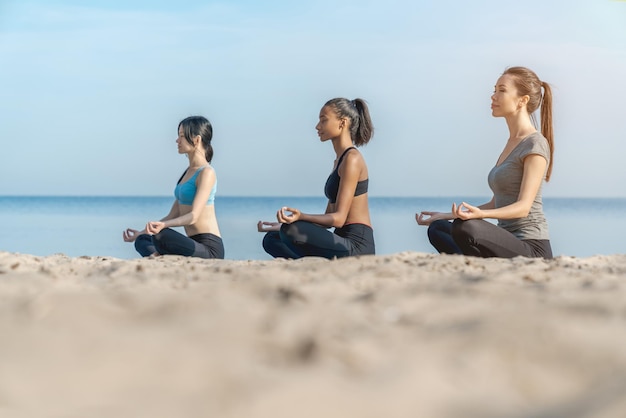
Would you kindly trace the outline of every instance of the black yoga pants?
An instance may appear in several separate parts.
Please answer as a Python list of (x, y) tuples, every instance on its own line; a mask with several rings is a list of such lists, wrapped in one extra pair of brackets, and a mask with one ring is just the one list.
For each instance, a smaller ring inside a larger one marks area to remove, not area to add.
[(349, 224), (331, 231), (321, 226), (305, 221), (297, 221), (290, 224), (283, 224), (278, 232), (273, 231), (266, 234), (263, 240), (263, 247), (267, 253), (276, 258), (288, 258), (295, 259), (307, 256), (316, 256), (331, 259), (359, 255), (375, 254), (375, 247), (372, 227), (362, 224)]
[(490, 257), (509, 258), (517, 256), (551, 258), (553, 257), (549, 240), (537, 240), (533, 239), (521, 240), (506, 230), (487, 221), (478, 219), (466, 220), (455, 219), (454, 221), (438, 220), (431, 223), (428, 229), (428, 237), (430, 242), (440, 253), (455, 254), (461, 254), (486, 258)]
[(170, 228), (165, 228), (157, 234), (151, 236), (146, 234), (140, 235), (135, 241), (135, 249), (144, 257), (157, 253), (161, 255), (178, 255), (203, 258), (207, 259), (212, 258), (223, 259), (225, 254), (222, 239), (218, 236), (208, 233), (195, 235), (188, 237)]

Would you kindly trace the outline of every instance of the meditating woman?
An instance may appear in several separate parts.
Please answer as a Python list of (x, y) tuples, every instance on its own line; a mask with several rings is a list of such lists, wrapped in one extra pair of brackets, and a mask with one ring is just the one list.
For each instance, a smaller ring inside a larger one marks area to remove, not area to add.
[[(216, 218), (214, 202), (217, 185), (216, 173), (210, 164), (213, 156), (213, 149), (211, 145), (213, 130), (209, 121), (201, 116), (192, 116), (181, 121), (178, 127), (178, 136), (176, 140), (179, 154), (186, 154), (190, 164), (179, 180), (174, 190), (175, 200), (168, 215), (158, 221), (149, 221), (143, 230), (127, 229), (122, 233), (125, 242), (135, 242), (135, 248), (142, 256), (159, 255), (177, 255), (206, 258), (224, 258), (224, 248)], [(172, 229), (172, 227), (184, 227), (186, 236)]]
[[(554, 149), (552, 118), (552, 94), (550, 86), (539, 79), (533, 71), (524, 67), (512, 67), (507, 69), (497, 81), (491, 100), (492, 116), (505, 118), (510, 135), (501, 154), (488, 176), (488, 183), (494, 195), (490, 201), (478, 206), (473, 206), (465, 202), (453, 203), (451, 213), (423, 211), (415, 215), (418, 225), (428, 225), (428, 236), (431, 243), (440, 253), (461, 254), (482, 257), (497, 257), (510, 258), (518, 256), (552, 258), (547, 222), (543, 211), (541, 190), (543, 181), (549, 181), (551, 175)], [(534, 113), (540, 107), (541, 132), (537, 131)], [(497, 226), (483, 219), (488, 218), (497, 219)]]
[(363, 156), (356, 148), (368, 143), (373, 134), (373, 127), (366, 102), (361, 99), (350, 100), (343, 98), (335, 98), (327, 102), (321, 109), (316, 129), (321, 142), (332, 142), (336, 157), (333, 169), (326, 182), (325, 191), (328, 203), (324, 214), (306, 214), (295, 208), (283, 207), (276, 212), (277, 222), (267, 222), (259, 221), (257, 227), (260, 232), (267, 232), (263, 240), (263, 249), (273, 257), (290, 258), (294, 259), (307, 256), (316, 256), (328, 258), (375, 254), (374, 236), (371, 225), (368, 202), (368, 170)]

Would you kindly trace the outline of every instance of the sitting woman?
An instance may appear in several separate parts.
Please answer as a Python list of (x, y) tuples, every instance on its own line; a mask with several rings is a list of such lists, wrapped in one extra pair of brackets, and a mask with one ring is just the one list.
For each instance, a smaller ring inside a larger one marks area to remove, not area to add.
[[(210, 165), (213, 154), (211, 143), (213, 130), (209, 120), (200, 116), (192, 116), (181, 121), (178, 127), (177, 145), (179, 154), (186, 154), (190, 164), (179, 180), (174, 192), (175, 200), (168, 215), (158, 221), (149, 221), (143, 230), (126, 229), (122, 234), (125, 242), (135, 242), (135, 248), (142, 256), (159, 255), (177, 255), (206, 258), (224, 258), (224, 248), (217, 223), (214, 204), (217, 182), (215, 171)], [(186, 236), (170, 228), (183, 226), (187, 235)]]
[[(543, 212), (541, 191), (543, 180), (550, 181), (554, 147), (552, 121), (552, 93), (549, 85), (539, 79), (533, 71), (523, 67), (513, 67), (507, 69), (497, 81), (491, 100), (492, 116), (506, 119), (509, 131), (509, 137), (501, 154), (488, 176), (488, 183), (493, 193), (492, 200), (479, 206), (473, 206), (464, 202), (458, 205), (453, 203), (451, 213), (445, 213), (424, 211), (416, 215), (418, 225), (428, 225), (428, 236), (431, 243), (440, 253), (461, 254), (473, 256), (511, 258), (517, 256), (552, 258), (552, 251), (549, 239), (548, 226)], [(540, 107), (541, 133), (537, 132), (534, 113)], [(485, 220), (485, 218), (498, 219), (497, 226)]]
[(325, 214), (306, 214), (295, 208), (284, 207), (277, 211), (277, 222), (259, 222), (257, 226), (259, 232), (267, 232), (263, 240), (263, 247), (268, 254), (277, 257), (294, 259), (307, 256), (316, 256), (328, 258), (375, 254), (375, 246), (368, 205), (368, 170), (364, 159), (360, 152), (355, 148), (367, 144), (372, 137), (373, 127), (366, 102), (361, 99), (350, 100), (343, 98), (337, 98), (329, 101), (322, 107), (316, 129), (321, 142), (331, 141), (336, 155), (334, 167), (326, 182), (325, 191), (328, 202)]

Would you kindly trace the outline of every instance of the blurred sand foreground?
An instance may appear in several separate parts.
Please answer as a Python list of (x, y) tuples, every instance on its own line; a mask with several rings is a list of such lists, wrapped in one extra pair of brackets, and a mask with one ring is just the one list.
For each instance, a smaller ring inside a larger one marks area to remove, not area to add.
[(560, 257), (550, 261), (519, 258), (507, 260), (411, 253), (332, 260), (317, 259), (261, 261), (203, 260), (169, 256), (151, 259), (123, 260), (105, 257), (70, 258), (60, 255), (41, 257), (0, 252), (0, 417), (36, 417), (215, 417), (274, 418), (317, 417), (478, 417), (597, 418), (626, 416), (626, 254), (585, 258)]

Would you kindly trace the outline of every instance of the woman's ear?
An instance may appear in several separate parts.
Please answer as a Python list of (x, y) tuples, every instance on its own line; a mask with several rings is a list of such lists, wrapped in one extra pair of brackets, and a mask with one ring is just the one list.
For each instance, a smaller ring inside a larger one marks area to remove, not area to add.
[(520, 107), (525, 106), (527, 105), (530, 99), (529, 95), (525, 95), (523, 96), (522, 96), (519, 103), (520, 105)]

